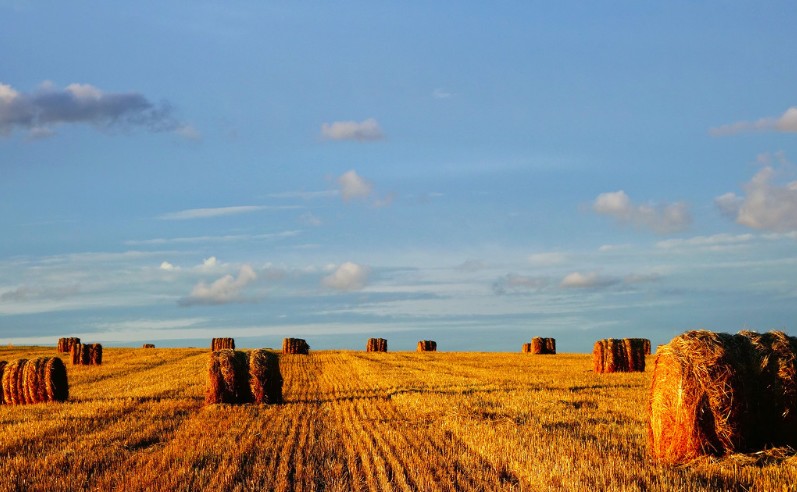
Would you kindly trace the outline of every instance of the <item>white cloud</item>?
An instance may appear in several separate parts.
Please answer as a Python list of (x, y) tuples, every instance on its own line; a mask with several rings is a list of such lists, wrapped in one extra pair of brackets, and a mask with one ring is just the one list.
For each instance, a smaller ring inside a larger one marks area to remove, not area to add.
[(373, 191), (373, 185), (357, 174), (355, 170), (351, 170), (338, 177), (337, 181), (342, 198), (346, 201), (357, 198), (367, 198)]
[(607, 287), (619, 283), (618, 279), (602, 276), (595, 272), (582, 273), (578, 272), (573, 272), (564, 277), (560, 284), (561, 287), (570, 288), (592, 288)]
[[(241, 295), (241, 291), (258, 277), (250, 265), (243, 265), (240, 270), (237, 278), (230, 274), (228, 274), (216, 280), (209, 285), (204, 282), (201, 282), (195, 286), (189, 296), (180, 300), (180, 304), (186, 306), (201, 304), (224, 304), (238, 302), (244, 302), (245, 300)], [(214, 260), (212, 264), (215, 265), (215, 257), (210, 257)], [(209, 259), (204, 263), (207, 265)]]
[(140, 127), (154, 132), (173, 132), (188, 139), (199, 133), (194, 129), (188, 130), (189, 126), (179, 122), (174, 118), (171, 106), (167, 103), (156, 105), (139, 93), (106, 93), (89, 84), (71, 84), (60, 90), (53, 84), (45, 81), (36, 91), (22, 94), (9, 85), (0, 83), (0, 135), (11, 133), (16, 128), (27, 130), (32, 138), (40, 138), (52, 135), (54, 126), (72, 124), (87, 124), (103, 129)]
[(355, 290), (359, 290), (363, 288), (367, 282), (370, 270), (367, 266), (359, 265), (352, 262), (345, 262), (336, 268), (334, 272), (322, 279), (323, 285), (330, 288), (347, 291)]
[(777, 174), (776, 170), (770, 166), (765, 166), (754, 175), (750, 182), (745, 185), (746, 196), (740, 197), (732, 193), (723, 194), (715, 199), (715, 203), (725, 214), (735, 218), (737, 223), (753, 228), (779, 232), (793, 231), (797, 230), (797, 181), (779, 184), (774, 182)]
[(751, 241), (755, 237), (751, 234), (743, 234), (739, 235), (725, 234), (718, 234), (709, 236), (698, 236), (686, 239), (673, 239), (657, 242), (656, 247), (669, 250), (686, 247), (695, 247), (710, 248), (718, 246), (722, 246), (735, 245)]
[(189, 209), (160, 215), (157, 219), (164, 220), (184, 220), (219, 217), (222, 216), (235, 215), (255, 212), (263, 210), (286, 210), (300, 208), (296, 206), (281, 206), (277, 207), (267, 206), (255, 206), (249, 205), (247, 206), (234, 206), (228, 207), (206, 208)]
[(178, 237), (170, 238), (158, 238), (142, 240), (127, 240), (124, 244), (131, 245), (157, 245), (170, 244), (193, 243), (201, 242), (205, 243), (212, 242), (232, 242), (262, 240), (271, 240), (282, 239), (297, 236), (300, 232), (296, 230), (292, 231), (285, 231), (273, 233), (237, 235), (211, 236)]
[(380, 140), (385, 137), (377, 121), (371, 117), (361, 122), (351, 121), (338, 121), (330, 123), (323, 123), (321, 130), (322, 137), (329, 140), (345, 140), (368, 141)]
[(207, 268), (211, 268), (216, 266), (218, 262), (217, 263), (217, 259), (214, 255), (210, 257), (203, 260), (203, 262), (202, 267)]
[(633, 225), (637, 227), (647, 228), (661, 234), (676, 232), (686, 229), (691, 223), (691, 217), (687, 205), (682, 202), (658, 205), (648, 204), (633, 204), (628, 196), (624, 191), (620, 190), (615, 192), (602, 193), (596, 199), (593, 205), (593, 210), (600, 214), (611, 216), (620, 223)]
[(709, 129), (710, 134), (716, 136), (721, 136), (732, 135), (740, 133), (762, 131), (772, 131), (790, 133), (797, 132), (797, 107), (789, 107), (780, 117), (768, 117), (759, 119), (755, 121), (741, 121)]
[(179, 269), (179, 268), (167, 261), (163, 261), (160, 266), (159, 268), (162, 270), (167, 271), (174, 271)]

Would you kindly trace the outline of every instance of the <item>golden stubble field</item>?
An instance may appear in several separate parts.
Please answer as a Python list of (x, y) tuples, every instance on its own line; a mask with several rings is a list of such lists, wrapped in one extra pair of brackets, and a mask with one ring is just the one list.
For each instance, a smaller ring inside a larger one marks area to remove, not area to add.
[[(646, 455), (646, 411), (652, 357), (645, 373), (593, 374), (590, 354), (539, 356), (517, 353), (371, 353), (348, 351), (314, 351), (310, 356), (280, 355), (285, 399), (284, 405), (203, 405), (209, 351), (204, 349), (108, 349), (102, 366), (67, 366), (71, 392), (68, 403), (0, 407), (0, 490), (466, 490), (755, 490), (768, 491), (793, 490), (797, 481), (797, 456), (785, 450), (701, 460), (676, 468), (653, 465)], [(0, 361), (53, 355), (55, 348), (0, 347)]]

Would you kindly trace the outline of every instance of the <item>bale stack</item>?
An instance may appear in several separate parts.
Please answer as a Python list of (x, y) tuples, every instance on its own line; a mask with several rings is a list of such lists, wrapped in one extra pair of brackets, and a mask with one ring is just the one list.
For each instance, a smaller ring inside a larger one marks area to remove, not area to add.
[(208, 368), (209, 381), (205, 400), (207, 404), (220, 403), (248, 403), (253, 401), (249, 378), (249, 361), (246, 353), (229, 349), (224, 349), (211, 352)]
[(70, 351), (71, 361), (73, 365), (102, 365), (102, 353), (103, 349), (101, 344), (79, 344), (79, 343), (72, 346)]
[(211, 345), (211, 350), (215, 352), (224, 349), (235, 349), (235, 343), (233, 338), (213, 338)]
[(0, 396), (0, 403), (12, 405), (31, 404), (57, 401), (62, 402), (68, 398), (68, 384), (66, 368), (61, 359), (56, 357), (45, 357), (31, 360), (21, 359), (10, 363), (0, 362), (0, 382), (2, 389)]
[(553, 338), (533, 337), (531, 341), (530, 348), (530, 353), (535, 354), (556, 354), (556, 346), (555, 339)]
[(648, 448), (652, 457), (661, 463), (678, 464), (702, 455), (722, 455), (733, 452), (749, 452), (775, 446), (797, 446), (797, 337), (790, 337), (779, 331), (764, 333), (744, 332), (734, 335), (699, 330), (684, 333), (658, 349), (650, 392), (648, 434)]
[(437, 346), (436, 341), (428, 340), (422, 340), (418, 342), (417, 351), (422, 352), (437, 352)]
[(147, 349), (154, 349), (155, 347), (155, 345), (150, 343), (146, 343), (145, 345), (144, 343), (142, 348)]
[(645, 368), (645, 348), (644, 339), (604, 339), (595, 342), (593, 350), (593, 364), (594, 372), (599, 373), (628, 372), (644, 372)]
[(367, 343), (366, 350), (368, 352), (387, 352), (387, 340), (382, 338), (369, 338)]
[(524, 343), (522, 346), (522, 353), (531, 353), (532, 348), (532, 344), (530, 342), (528, 343)]
[(310, 347), (304, 339), (292, 338), (284, 338), (283, 343), (282, 354), (299, 354), (308, 355)]
[(249, 367), (250, 389), (255, 403), (266, 403), (271, 404), (282, 403), (282, 389), (283, 381), (279, 367), (278, 355), (265, 349), (256, 349), (249, 354)]
[(80, 338), (74, 337), (70, 337), (66, 338), (59, 338), (57, 347), (57, 351), (61, 353), (70, 353), (72, 346), (80, 343)]

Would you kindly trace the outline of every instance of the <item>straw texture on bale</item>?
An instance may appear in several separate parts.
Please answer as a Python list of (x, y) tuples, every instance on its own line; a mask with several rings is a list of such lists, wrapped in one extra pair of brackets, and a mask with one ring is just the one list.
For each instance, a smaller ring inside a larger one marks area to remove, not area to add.
[(31, 360), (21, 359), (7, 364), (3, 363), (2, 376), (0, 380), (2, 387), (2, 393), (0, 399), (4, 404), (13, 405), (31, 404), (48, 402), (65, 401), (68, 397), (68, 385), (66, 369), (60, 358), (45, 357)]
[(148, 344), (143, 344), (143, 347), (141, 348), (148, 349), (155, 348), (155, 346), (154, 344), (146, 343)]
[(224, 349), (235, 349), (235, 343), (233, 338), (213, 338), (211, 344), (211, 351), (218, 351)]
[(278, 355), (265, 349), (255, 349), (249, 355), (249, 373), (251, 394), (255, 403), (266, 403), (270, 404), (283, 403), (282, 392), (283, 380), (280, 372)]
[(422, 340), (418, 342), (417, 351), (422, 352), (437, 352), (437, 345), (436, 341), (430, 340)]
[(604, 339), (595, 342), (593, 350), (593, 364), (594, 372), (599, 373), (628, 372), (644, 372), (645, 368), (645, 360), (643, 339)]
[(535, 354), (555, 354), (556, 352), (555, 338), (533, 337), (531, 341), (530, 348), (530, 353)]
[(4, 404), (5, 400), (4, 397), (4, 393), (2, 383), (5, 366), (7, 365), (7, 361), (0, 361), (0, 404)]
[(57, 351), (61, 353), (70, 353), (71, 347), (76, 344), (80, 344), (80, 338), (74, 337), (70, 337), (68, 338), (59, 338), (57, 347)]
[(744, 332), (734, 335), (699, 330), (687, 332), (658, 348), (650, 391), (648, 434), (648, 448), (652, 457), (661, 463), (676, 464), (685, 462), (702, 455), (723, 455), (728, 453), (756, 451), (772, 446), (797, 446), (797, 339), (776, 331), (763, 334)]
[(76, 344), (72, 346), (70, 353), (71, 361), (73, 365), (102, 365), (102, 344)]
[(283, 354), (301, 354), (305, 355), (309, 354), (309, 346), (304, 339), (292, 338), (283, 338), (283, 346), (282, 350)]
[(229, 349), (223, 349), (218, 351), (211, 352), (208, 368), (208, 384), (205, 400), (207, 404), (222, 403), (249, 403), (253, 401), (249, 378), (249, 361), (246, 353)]
[(532, 348), (532, 344), (530, 342), (528, 343), (524, 343), (522, 346), (522, 353), (531, 353)]
[(368, 352), (387, 352), (387, 340), (382, 338), (369, 338), (367, 343), (366, 350)]

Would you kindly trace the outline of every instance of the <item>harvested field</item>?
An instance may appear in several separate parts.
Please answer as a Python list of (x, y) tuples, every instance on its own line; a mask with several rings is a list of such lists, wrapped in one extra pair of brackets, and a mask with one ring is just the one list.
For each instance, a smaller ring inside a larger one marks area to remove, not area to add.
[[(279, 355), (285, 405), (204, 405), (208, 358), (208, 349), (168, 349), (150, 350), (107, 348), (102, 367), (69, 367), (69, 404), (0, 406), (0, 472), (6, 490), (325, 490), (329, 491), (496, 490), (621, 490), (632, 491), (785, 490), (797, 480), (797, 458), (784, 447), (754, 455), (737, 454), (674, 468), (652, 464), (647, 457), (646, 437), (647, 417), (638, 409), (646, 406), (652, 373), (593, 374), (590, 355), (559, 354), (554, 358), (525, 356), (519, 353), (437, 353), (433, 357), (415, 352), (385, 353), (313, 351), (310, 355)], [(34, 359), (52, 355), (52, 347), (2, 348), (0, 360)]]

